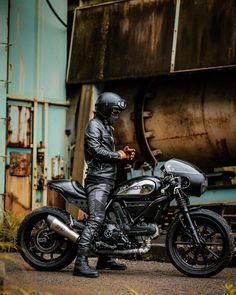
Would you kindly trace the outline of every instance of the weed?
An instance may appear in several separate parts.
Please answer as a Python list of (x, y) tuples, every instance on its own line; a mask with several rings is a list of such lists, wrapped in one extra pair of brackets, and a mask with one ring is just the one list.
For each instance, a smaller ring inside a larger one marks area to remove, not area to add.
[[(16, 283), (17, 282), (13, 281), (9, 278), (8, 279), (7, 272), (4, 276), (6, 282), (5, 282), (3, 290), (0, 290), (0, 295), (11, 295), (15, 294), (24, 295), (52, 295), (52, 293), (38, 290), (38, 287), (32, 287), (32, 286), (34, 282), (33, 278), (29, 287), (20, 285), (21, 283), (20, 281)], [(32, 269), (22, 260), (22, 259), (15, 254), (2, 253), (1, 255), (0, 253), (0, 261), (4, 261), (5, 263), (18, 265), (16, 266), (19, 267), (22, 272), (22, 276), (26, 276), (26, 270)]]
[[(127, 288), (131, 293), (133, 295), (141, 295), (145, 294), (150, 295), (154, 294), (156, 295), (159, 293), (155, 292), (151, 292), (153, 291), (150, 289), (144, 291), (146, 292), (142, 292), (141, 290), (141, 294), (136, 288), (127, 287)], [(230, 295), (232, 295), (231, 293)]]
[(2, 214), (2, 219), (0, 229), (0, 252), (9, 252), (13, 250), (16, 250), (16, 236), (19, 225), (23, 218), (24, 217), (20, 216), (8, 211), (4, 211), (0, 213)]
[(228, 295), (236, 295), (236, 286), (233, 284), (229, 283), (224, 285), (225, 293)]

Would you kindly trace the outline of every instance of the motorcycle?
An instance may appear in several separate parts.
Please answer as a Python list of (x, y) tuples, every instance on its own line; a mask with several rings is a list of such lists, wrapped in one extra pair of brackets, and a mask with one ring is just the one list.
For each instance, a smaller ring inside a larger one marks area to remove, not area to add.
[[(106, 254), (117, 257), (136, 256), (132, 254), (143, 255), (151, 249), (152, 240), (159, 238), (161, 226), (170, 209), (170, 203), (175, 203), (179, 209), (169, 227), (166, 236), (166, 248), (170, 261), (178, 270), (186, 275), (196, 277), (209, 277), (217, 274), (229, 264), (233, 256), (234, 248), (234, 239), (230, 226), (220, 215), (212, 211), (198, 207), (191, 207), (190, 202), (191, 196), (200, 197), (207, 188), (207, 177), (195, 166), (187, 162), (177, 159), (169, 159), (162, 167), (162, 177), (150, 176), (144, 176), (133, 178), (118, 185), (112, 192), (106, 206), (106, 216), (101, 229), (96, 235), (91, 250), (94, 255)], [(17, 235), (17, 245), (20, 253), (25, 261), (37, 270), (46, 271), (58, 271), (69, 265), (76, 256), (77, 244), (80, 238), (81, 233), (86, 225), (86, 220), (77, 220), (65, 210), (47, 206), (35, 210), (25, 217), (20, 226)], [(57, 192), (69, 203), (73, 204), (86, 213), (88, 212), (86, 191), (80, 183), (74, 180), (53, 180), (48, 182), (48, 188)]]

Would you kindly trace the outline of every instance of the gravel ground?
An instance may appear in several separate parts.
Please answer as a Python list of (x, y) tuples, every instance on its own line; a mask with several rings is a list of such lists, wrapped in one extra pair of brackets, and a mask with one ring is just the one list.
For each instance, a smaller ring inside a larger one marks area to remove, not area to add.
[[(89, 278), (77, 277), (72, 276), (73, 263), (61, 272), (42, 272), (36, 271), (27, 265), (19, 255), (15, 254), (9, 254), (5, 256), (0, 255), (0, 259), (5, 260), (6, 276), (5, 289), (15, 288), (14, 294), (35, 294), (48, 295), (52, 294), (61, 295), (78, 295), (88, 295), (92, 294), (105, 295), (109, 294), (114, 295), (133, 294), (137, 295), (188, 294), (226, 294), (224, 284), (236, 284), (236, 267), (230, 267), (225, 269), (217, 275), (211, 278), (199, 279), (186, 277), (179, 272), (169, 263), (164, 263), (153, 261), (141, 261), (119, 260), (126, 263), (129, 268), (125, 271), (100, 271), (100, 277), (93, 279)], [(91, 267), (96, 265), (96, 258), (90, 258)]]

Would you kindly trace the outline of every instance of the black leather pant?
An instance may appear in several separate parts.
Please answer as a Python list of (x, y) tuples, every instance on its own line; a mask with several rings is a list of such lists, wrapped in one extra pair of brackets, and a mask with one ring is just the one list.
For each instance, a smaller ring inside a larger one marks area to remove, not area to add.
[(86, 182), (85, 186), (88, 194), (88, 204), (89, 214), (87, 224), (82, 233), (79, 241), (78, 248), (78, 255), (86, 255), (89, 253), (89, 249), (96, 233), (98, 232), (104, 220), (105, 216), (105, 208), (108, 197), (110, 193), (114, 186), (114, 182), (112, 181), (108, 183), (104, 182), (100, 183)]

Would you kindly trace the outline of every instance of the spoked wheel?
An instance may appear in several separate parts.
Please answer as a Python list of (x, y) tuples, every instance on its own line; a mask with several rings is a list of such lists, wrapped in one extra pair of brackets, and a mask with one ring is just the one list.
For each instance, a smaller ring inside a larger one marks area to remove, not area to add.
[(17, 244), (19, 251), (26, 262), (38, 270), (52, 271), (59, 270), (69, 265), (75, 259), (77, 246), (72, 242), (49, 229), (46, 221), (48, 214), (55, 216), (65, 223), (69, 223), (69, 218), (67, 213), (61, 209), (49, 207), (44, 207), (33, 211), (24, 219), (19, 228), (17, 236)]
[(209, 210), (201, 209), (190, 213), (191, 217), (199, 236), (200, 242), (200, 246), (196, 245), (188, 228), (184, 225), (184, 221), (177, 218), (172, 224), (169, 229), (166, 242), (167, 250), (170, 260), (178, 270), (189, 276), (202, 277), (206, 277), (214, 275), (220, 272), (223, 268), (229, 264), (232, 258), (234, 249), (234, 239), (230, 227), (221, 216)]

